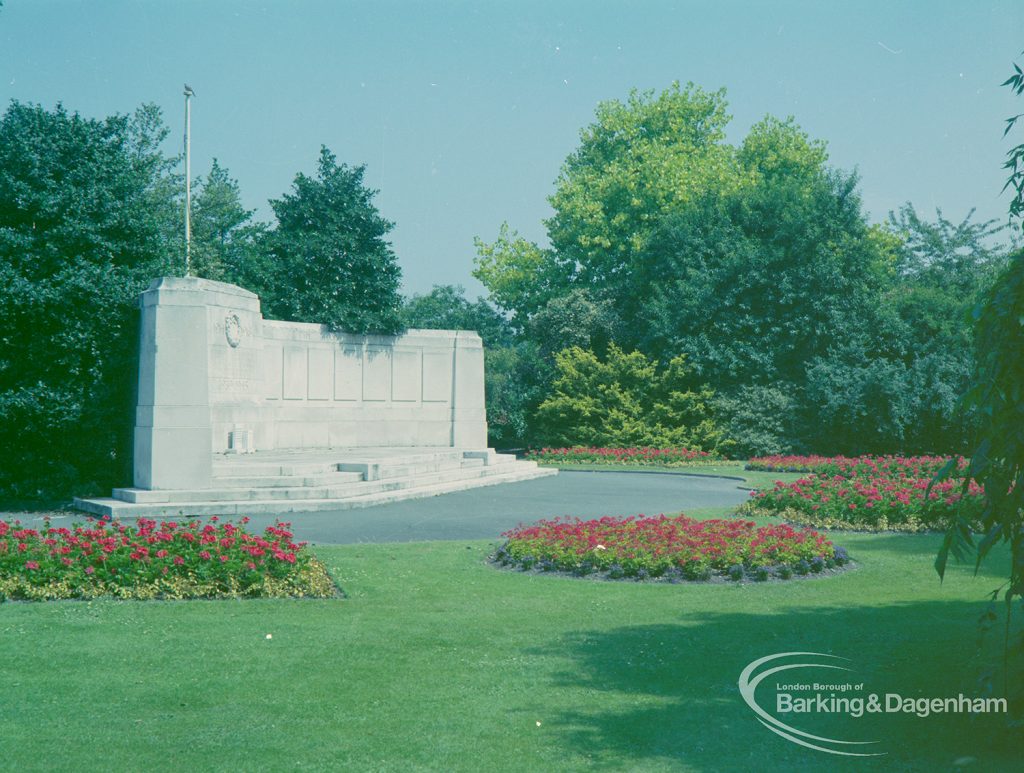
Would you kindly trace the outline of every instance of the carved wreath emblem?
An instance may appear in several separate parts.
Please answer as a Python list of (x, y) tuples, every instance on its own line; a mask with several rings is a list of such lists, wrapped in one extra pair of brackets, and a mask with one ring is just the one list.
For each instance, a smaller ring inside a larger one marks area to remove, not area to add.
[(237, 314), (231, 313), (225, 319), (225, 333), (228, 344), (233, 348), (239, 345), (241, 338), (241, 327), (240, 320)]

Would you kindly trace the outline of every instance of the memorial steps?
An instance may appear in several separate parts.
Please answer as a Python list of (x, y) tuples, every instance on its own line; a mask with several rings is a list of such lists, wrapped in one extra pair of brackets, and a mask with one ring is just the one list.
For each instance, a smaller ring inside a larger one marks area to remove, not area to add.
[(457, 449), (447, 448), (361, 448), (326, 450), (303, 449), (215, 455), (210, 488), (160, 489), (116, 488), (111, 498), (74, 499), (76, 509), (104, 517), (277, 514), (351, 509), (443, 494), (478, 487), (555, 475), (556, 471), (489, 449)]

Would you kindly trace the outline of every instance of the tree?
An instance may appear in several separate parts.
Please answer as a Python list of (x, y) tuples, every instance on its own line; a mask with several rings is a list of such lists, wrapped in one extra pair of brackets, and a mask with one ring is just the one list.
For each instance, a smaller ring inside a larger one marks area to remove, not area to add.
[(967, 388), (974, 361), (973, 330), (962, 322), (982, 298), (1007, 260), (1007, 249), (992, 240), (1006, 228), (993, 222), (971, 223), (973, 209), (959, 224), (950, 221), (937, 209), (935, 222), (926, 221), (909, 203), (888, 217), (887, 231), (895, 240), (893, 279), (883, 295), (883, 304), (896, 318), (889, 330), (891, 356), (905, 363), (910, 381), (908, 388), (916, 400), (905, 424), (903, 449), (912, 453), (966, 451), (972, 426), (971, 419), (960, 410), (959, 397)]
[(386, 238), (394, 224), (383, 218), (371, 201), (376, 192), (363, 186), (365, 166), (351, 167), (337, 163), (335, 155), (322, 146), (315, 178), (299, 172), (294, 179), (292, 192), (270, 202), (277, 219), (276, 227), (266, 235), (263, 245), (268, 258), (264, 271), (252, 279), (253, 289), (262, 297), (264, 313), (273, 318), (322, 323), (336, 329), (357, 333), (396, 333), (400, 327), (400, 268)]
[(83, 118), (59, 105), (52, 110), (13, 101), (0, 120), (0, 288), (0, 424), (0, 495), (8, 499), (64, 498), (71, 493), (97, 493), (129, 477), (135, 358), (137, 353), (137, 296), (155, 278), (181, 266), (179, 178), (170, 172), (177, 159), (164, 157), (159, 149), (167, 131), (155, 106), (142, 106), (133, 116), (117, 115), (100, 120)]
[(254, 211), (243, 208), (238, 182), (214, 158), (209, 175), (196, 181), (197, 192), (193, 199), (191, 220), (192, 234), (192, 274), (209, 279), (230, 282), (246, 286), (254, 282), (253, 274), (258, 274), (262, 267), (257, 251), (257, 242), (264, 232), (264, 226), (252, 223)]
[(586, 289), (574, 288), (564, 295), (550, 299), (527, 323), (527, 336), (538, 344), (540, 351), (550, 359), (558, 352), (574, 346), (593, 351), (602, 357), (609, 344), (622, 337), (621, 322), (611, 302), (603, 299), (595, 299)]
[[(1010, 259), (1009, 264), (974, 313), (975, 321), (976, 363), (971, 386), (964, 399), (965, 405), (977, 412), (981, 421), (980, 440), (971, 457), (965, 489), (971, 477), (985, 488), (985, 504), (982, 516), (984, 535), (976, 547), (976, 568), (999, 542), (1010, 545), (1011, 560), (1006, 584), (991, 595), (994, 604), (1001, 589), (1007, 610), (1006, 635), (1007, 661), (1010, 653), (1009, 614), (1015, 599), (1024, 599), (1024, 421), (1024, 250), (1018, 250)], [(942, 579), (951, 552), (959, 561), (965, 559), (974, 545), (970, 524), (957, 515), (950, 524), (935, 562), (936, 571)], [(1024, 143), (1008, 150), (1005, 168), (1012, 170), (1005, 187), (1014, 193), (1009, 209), (1011, 218), (1020, 218), (1024, 213)], [(1003, 83), (1018, 96), (1024, 94), (1024, 72), (1014, 63), (1015, 73)], [(1024, 680), (1017, 679), (1017, 711), (1021, 713), (1024, 697), (1020, 691)], [(1014, 649), (1018, 656), (1024, 648), (1024, 634), (1019, 634)], [(1021, 114), (1008, 119), (1004, 136), (1014, 127)], [(953, 466), (948, 464), (936, 477), (950, 474)], [(991, 610), (985, 617), (995, 619)]]
[(661, 216), (680, 207), (703, 190), (736, 184), (733, 148), (723, 143), (727, 118), (724, 91), (709, 93), (690, 83), (683, 89), (676, 83), (656, 97), (653, 92), (632, 92), (625, 103), (613, 100), (599, 104), (595, 122), (581, 132), (580, 147), (566, 159), (550, 201), (555, 214), (545, 222), (552, 247), (544, 250), (518, 236), (505, 225), (493, 245), (477, 240), (478, 256), (474, 275), (487, 286), (498, 304), (514, 313), (521, 322), (571, 287), (582, 287), (602, 297), (610, 297), (646, 243)]
[[(969, 339), (955, 320), (988, 284), (1005, 251), (989, 244), (998, 230), (988, 223), (925, 221), (908, 204), (884, 226), (869, 224), (859, 196), (857, 175), (830, 168), (825, 143), (809, 137), (793, 120), (766, 116), (735, 148), (724, 140), (727, 116), (724, 92), (675, 85), (660, 94), (633, 92), (627, 100), (602, 103), (575, 152), (567, 158), (550, 200), (555, 214), (546, 221), (551, 247), (542, 249), (503, 227), (494, 244), (479, 243), (476, 271), (498, 305), (515, 313), (515, 324), (546, 353), (571, 345), (601, 350), (609, 340), (663, 362), (684, 354), (690, 367), (717, 390), (719, 403), (749, 447), (799, 446), (820, 452), (819, 443), (853, 449), (861, 441), (884, 453), (905, 450), (945, 452), (963, 445), (968, 428), (950, 396), (962, 387), (970, 364)], [(738, 408), (752, 394), (788, 411), (783, 417)], [(869, 413), (879, 421), (859, 440), (843, 421)], [(926, 391), (911, 398), (878, 381), (890, 377), (903, 386)], [(862, 402), (838, 404), (828, 384), (843, 383), (845, 396)], [(791, 397), (780, 403), (765, 388)]]
[(476, 331), (480, 335), (485, 347), (494, 348), (512, 345), (514, 341), (514, 333), (508, 319), (483, 298), (471, 302), (465, 296), (465, 290), (462, 286), (446, 285), (434, 285), (429, 294), (415, 294), (404, 302), (401, 312), (403, 327), (412, 328)]
[(612, 343), (604, 358), (576, 346), (555, 355), (556, 371), (552, 393), (538, 408), (537, 419), (545, 441), (552, 445), (684, 447), (696, 450), (715, 451), (727, 448), (722, 433), (714, 421), (710, 404), (714, 394), (710, 389), (694, 385), (692, 374), (682, 357), (676, 358), (662, 368), (639, 352), (626, 353)]
[(795, 395), (774, 385), (748, 385), (737, 389), (731, 394), (717, 393), (712, 406), (725, 434), (733, 442), (729, 452), (735, 458), (748, 458), (785, 453), (794, 450), (798, 443), (796, 437), (797, 401)]

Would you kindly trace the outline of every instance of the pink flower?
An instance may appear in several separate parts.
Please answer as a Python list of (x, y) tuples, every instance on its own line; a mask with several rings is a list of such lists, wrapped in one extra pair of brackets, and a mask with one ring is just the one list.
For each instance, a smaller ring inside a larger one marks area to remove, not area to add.
[(39, 569), (39, 564), (34, 561), (27, 561), (25, 564), (25, 568), (29, 570), (35, 570)]

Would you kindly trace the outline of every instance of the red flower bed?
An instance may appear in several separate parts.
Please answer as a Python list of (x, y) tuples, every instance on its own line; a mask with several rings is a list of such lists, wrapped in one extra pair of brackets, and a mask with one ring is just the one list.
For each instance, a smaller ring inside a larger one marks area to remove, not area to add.
[(721, 461), (723, 457), (697, 449), (677, 448), (656, 448), (644, 447), (622, 448), (574, 447), (570, 448), (545, 448), (529, 451), (526, 455), (527, 459), (547, 464), (607, 464), (669, 466), (684, 466)]
[[(856, 477), (865, 476), (910, 476), (916, 478), (931, 477), (951, 459), (947, 456), (924, 456), (912, 457), (890, 456), (827, 457), (814, 455), (806, 456), (776, 455), (751, 459), (746, 463), (746, 469), (775, 472), (802, 472), (830, 476)], [(957, 470), (964, 471), (969, 461), (962, 457), (957, 457)]]
[(876, 531), (882, 530), (921, 531), (944, 528), (955, 511), (971, 521), (978, 519), (983, 506), (984, 490), (972, 480), (964, 493), (962, 472), (968, 467), (968, 460), (957, 456), (956, 467), (962, 477), (947, 479), (933, 485), (933, 476), (952, 458), (938, 456), (916, 457), (881, 456), (839, 457), (804, 456), (775, 456), (749, 460), (746, 468), (759, 470), (808, 472), (813, 474), (791, 483), (776, 482), (774, 488), (753, 492), (751, 503), (753, 508), (778, 514), (792, 522), (820, 527)]
[(592, 520), (566, 519), (542, 520), (533, 525), (519, 527), (503, 534), (507, 541), (493, 556), (498, 563), (528, 569), (567, 571), (580, 575), (599, 572), (612, 579), (657, 577), (707, 579), (718, 573), (737, 580), (749, 577), (760, 580), (817, 572), (845, 563), (849, 559), (843, 548), (837, 548), (823, 535), (808, 529), (797, 530), (787, 525), (757, 527), (754, 522), (743, 520), (696, 520), (683, 516), (670, 517), (660, 515), (655, 517), (606, 517)]
[(246, 596), (332, 596), (337, 591), (322, 565), (309, 553), (304, 542), (295, 543), (287, 522), (267, 527), (262, 537), (245, 532), (246, 517), (237, 525), (211, 517), (208, 523), (167, 521), (161, 522), (140, 518), (134, 528), (118, 522), (76, 525), (71, 529), (46, 526), (41, 531), (22, 527), (21, 522), (0, 521), (0, 598), (27, 599), (92, 598), (108, 595), (125, 598), (222, 598)]
[(807, 477), (791, 483), (776, 481), (774, 488), (753, 492), (751, 501), (754, 507), (781, 513), (787, 520), (822, 527), (877, 531), (882, 530), (921, 531), (944, 528), (952, 514), (959, 508), (962, 515), (970, 521), (978, 520), (983, 506), (984, 490), (971, 480), (965, 498), (962, 494), (962, 480), (945, 480), (931, 486), (932, 478), (903, 475), (898, 477), (868, 476), (853, 478), (820, 475)]

